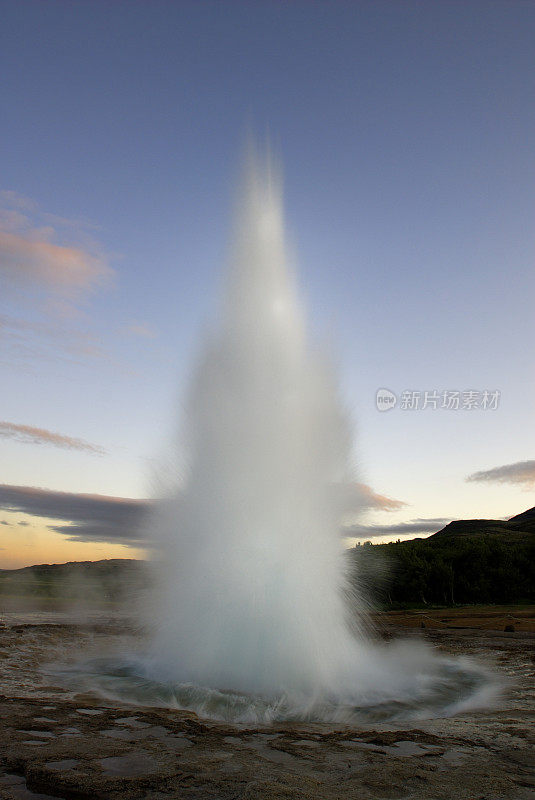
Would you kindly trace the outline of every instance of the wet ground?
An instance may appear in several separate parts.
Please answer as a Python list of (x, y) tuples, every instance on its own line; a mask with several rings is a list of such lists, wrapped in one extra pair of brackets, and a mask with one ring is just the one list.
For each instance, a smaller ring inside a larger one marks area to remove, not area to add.
[[(140, 707), (66, 689), (42, 666), (97, 654), (112, 643), (117, 651), (131, 652), (142, 643), (121, 616), (96, 615), (75, 619), (63, 613), (3, 614), (0, 632), (0, 799), (61, 798), (108, 798), (204, 800), (267, 800), (273, 798), (388, 800), (532, 800), (535, 796), (535, 636), (529, 615), (506, 611), (493, 617), (456, 610), (452, 625), (451, 614), (423, 612), (386, 615), (381, 620), (382, 635), (398, 634), (424, 637), (446, 653), (467, 654), (490, 664), (509, 682), (500, 707), (444, 719), (336, 729), (327, 725), (281, 724), (259, 728), (236, 727), (200, 720), (194, 714), (171, 709)], [(505, 624), (515, 626), (515, 631), (504, 631)], [(506, 621), (512, 616), (525, 623)]]

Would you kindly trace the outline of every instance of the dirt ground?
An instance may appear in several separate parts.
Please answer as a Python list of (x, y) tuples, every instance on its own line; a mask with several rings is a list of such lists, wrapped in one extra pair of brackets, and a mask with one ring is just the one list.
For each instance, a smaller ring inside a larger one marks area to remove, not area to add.
[(377, 615), (377, 623), (381, 626), (406, 627), (410, 628), (419, 627), (435, 630), (452, 629), (473, 629), (500, 632), (527, 632), (535, 634), (535, 606), (471, 606), (469, 607), (394, 611)]
[(470, 655), (484, 661), (509, 680), (500, 708), (415, 723), (384, 723), (368, 728), (286, 724), (260, 728), (233, 727), (201, 720), (191, 713), (107, 701), (60, 687), (40, 668), (46, 661), (67, 659), (80, 650), (94, 651), (111, 638), (120, 639), (126, 648), (134, 644), (122, 619), (91, 618), (74, 621), (58, 613), (4, 613), (0, 629), (0, 797), (6, 800), (60, 798), (86, 800), (101, 799), (259, 800), (284, 799), (345, 800), (533, 800), (535, 796), (535, 634), (533, 609), (486, 609), (390, 613), (380, 617), (379, 626), (385, 636), (402, 634), (425, 638), (446, 653)]

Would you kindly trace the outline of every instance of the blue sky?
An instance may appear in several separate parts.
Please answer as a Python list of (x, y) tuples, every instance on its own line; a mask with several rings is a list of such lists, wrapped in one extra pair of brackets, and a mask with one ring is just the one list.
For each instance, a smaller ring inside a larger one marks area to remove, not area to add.
[[(344, 400), (356, 422), (355, 458), (362, 483), (405, 504), (389, 510), (378, 501), (362, 519), (372, 533), (411, 521), (511, 515), (533, 505), (534, 321), (534, 64), (535, 10), (530, 2), (127, 2), (25, 2), (1, 2), (2, 141), (3, 145), (0, 292), (0, 485), (141, 499), (152, 494), (154, 468), (174, 427), (199, 335), (212, 309), (225, 260), (232, 197), (246, 128), (269, 137), (284, 166), (287, 219), (313, 335), (327, 343), (338, 366)], [(0, 565), (138, 552), (99, 541), (71, 542), (64, 533), (51, 532), (54, 516), (44, 517), (10, 494), (0, 510)], [(500, 390), (498, 410), (375, 410), (375, 390)], [(517, 465), (473, 482), (467, 475)], [(90, 442), (105, 453), (71, 442)]]

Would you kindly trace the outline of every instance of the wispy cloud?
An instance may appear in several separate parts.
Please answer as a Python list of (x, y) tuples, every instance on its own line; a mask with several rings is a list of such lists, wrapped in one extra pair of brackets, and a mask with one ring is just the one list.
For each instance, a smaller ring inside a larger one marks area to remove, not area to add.
[[(22, 513), (51, 520), (60, 520), (67, 524), (50, 525), (51, 530), (65, 535), (72, 541), (119, 543), (134, 546), (142, 546), (147, 543), (145, 524), (149, 512), (159, 506), (163, 501), (114, 497), (92, 494), (69, 493), (30, 487), (0, 484), (0, 510)], [(418, 520), (398, 526), (356, 526), (344, 529), (344, 535), (369, 537), (391, 532), (408, 533), (422, 531), (433, 532), (448, 520)], [(406, 505), (400, 502), (376, 494), (366, 486), (369, 508), (388, 509), (390, 504)], [(428, 527), (413, 527), (426, 521)]]
[(146, 323), (142, 322), (134, 322), (126, 326), (123, 330), (126, 334), (142, 338), (152, 339), (156, 338), (157, 334), (155, 330), (151, 326)]
[(11, 192), (0, 192), (0, 276), (2, 313), (0, 317), (1, 362), (22, 369), (40, 368), (50, 362), (86, 363), (88, 359), (100, 359), (106, 355), (99, 332), (92, 332), (90, 316), (86, 312), (86, 302), (95, 291), (109, 282), (114, 273), (100, 245), (94, 238), (94, 226), (84, 220), (69, 220), (45, 212), (32, 200)]
[(348, 526), (343, 529), (344, 536), (362, 539), (369, 539), (374, 537), (391, 536), (397, 536), (419, 534), (431, 534), (436, 532), (450, 522), (451, 518), (418, 518), (405, 522), (388, 525), (362, 525)]
[(15, 361), (18, 367), (24, 367), (33, 363), (42, 364), (52, 359), (75, 363), (84, 362), (88, 359), (101, 359), (107, 356), (101, 342), (95, 334), (66, 325), (63, 320), (50, 322), (37, 322), (6, 315), (0, 315), (0, 340), (3, 345), (4, 356), (3, 361)]
[(43, 445), (50, 445), (66, 449), (86, 451), (95, 454), (101, 455), (106, 452), (104, 448), (81, 439), (60, 434), (49, 430), (27, 425), (23, 425), (0, 420), (0, 437), (12, 439), (24, 443)]
[[(109, 270), (103, 261), (78, 247), (56, 244), (44, 239), (45, 231), (30, 230), (27, 234), (7, 232), (0, 230), (0, 266), (8, 282), (24, 284), (34, 284), (74, 298), (84, 291), (91, 290), (109, 275)], [(53, 230), (46, 235), (55, 235)]]
[(145, 536), (142, 526), (146, 515), (153, 505), (150, 500), (115, 497), (101, 495), (63, 492), (30, 487), (0, 484), (0, 508), (6, 511), (22, 513), (47, 519), (63, 521), (68, 524), (50, 526), (51, 530), (67, 536), (72, 541), (117, 543), (134, 546), (143, 546)]
[(535, 488), (535, 460), (528, 460), (500, 466), (487, 470), (475, 472), (466, 478), (467, 481), (496, 482), (517, 484), (526, 489)]
[(88, 234), (86, 222), (64, 220), (42, 212), (36, 203), (13, 192), (1, 192), (0, 197), (0, 272), (5, 291), (10, 289), (27, 299), (44, 298), (52, 308), (71, 311), (80, 300), (110, 279), (113, 273), (97, 242)]

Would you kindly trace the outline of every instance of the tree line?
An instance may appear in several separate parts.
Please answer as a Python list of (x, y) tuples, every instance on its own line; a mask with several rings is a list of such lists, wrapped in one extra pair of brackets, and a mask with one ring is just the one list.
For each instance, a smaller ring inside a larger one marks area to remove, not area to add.
[(535, 602), (535, 535), (509, 537), (502, 535), (442, 536), (436, 535), (430, 538), (375, 545), (368, 543), (355, 547), (352, 553), (356, 578), (377, 605), (393, 608), (411, 605), (503, 604), (528, 603)]

